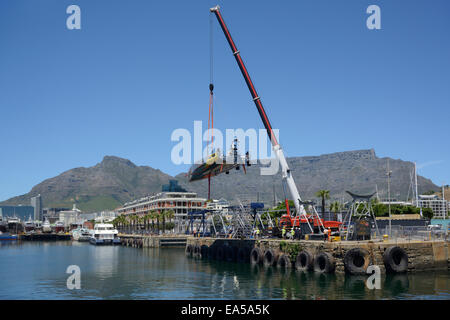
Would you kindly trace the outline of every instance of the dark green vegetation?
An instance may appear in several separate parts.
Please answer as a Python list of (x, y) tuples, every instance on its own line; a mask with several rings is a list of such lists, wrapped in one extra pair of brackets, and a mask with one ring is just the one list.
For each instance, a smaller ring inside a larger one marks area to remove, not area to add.
[[(44, 207), (70, 207), (74, 202), (82, 211), (89, 212), (113, 209), (126, 202), (160, 191), (163, 184), (167, 184), (173, 177), (149, 166), (137, 166), (128, 160), (112, 156), (106, 156), (101, 163), (89, 168), (76, 168), (65, 172), (53, 178), (48, 179), (37, 185), (28, 193), (0, 203), (5, 205), (20, 204), (29, 205), (31, 197), (41, 193)], [(344, 190), (365, 194), (374, 192), (377, 186), (381, 198), (387, 198), (386, 163), (387, 158), (377, 158), (373, 149), (335, 153), (311, 157), (291, 157), (288, 161), (303, 200), (317, 200), (315, 193), (319, 190), (329, 190), (330, 201), (340, 200), (344, 197), (346, 201), (351, 200)], [(260, 165), (253, 165), (247, 168), (247, 175), (241, 170), (212, 179), (212, 197), (233, 200), (238, 196), (249, 195), (255, 199), (259, 194), (259, 200), (272, 205), (274, 197), (273, 190), (275, 190), (277, 200), (284, 199), (280, 173), (274, 176), (260, 176)], [(391, 198), (406, 200), (410, 186), (413, 163), (400, 160), (390, 159), (390, 168), (392, 172), (391, 187)], [(207, 181), (187, 182), (186, 174), (182, 173), (175, 177), (183, 188), (197, 193), (202, 197), (207, 197)], [(431, 190), (439, 191), (439, 187), (435, 185), (428, 179), (418, 176), (419, 193)]]
[[(391, 204), (391, 215), (406, 214), (419, 214), (421, 209), (414, 206), (406, 206), (395, 204)], [(372, 204), (373, 205), (373, 209), (376, 216), (381, 217), (385, 217), (389, 216), (389, 206), (385, 204), (380, 203), (374, 200)], [(433, 212), (431, 208), (422, 208), (422, 212), (424, 217), (430, 219), (433, 217)]]

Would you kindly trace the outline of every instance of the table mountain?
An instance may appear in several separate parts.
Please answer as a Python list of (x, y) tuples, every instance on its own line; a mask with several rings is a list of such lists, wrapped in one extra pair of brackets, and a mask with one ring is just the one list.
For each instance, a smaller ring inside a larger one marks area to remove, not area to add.
[[(287, 159), (302, 200), (316, 200), (315, 193), (322, 189), (330, 190), (331, 199), (340, 200), (344, 197), (346, 201), (351, 199), (345, 191), (348, 190), (358, 194), (369, 194), (378, 190), (379, 198), (387, 198), (387, 158), (377, 158), (374, 149), (325, 154), (318, 156), (292, 157)], [(247, 174), (244, 174), (243, 170), (231, 172), (212, 179), (212, 198), (222, 198), (231, 199), (236, 197), (258, 199), (272, 205), (274, 197), (274, 189), (277, 200), (284, 198), (280, 172), (274, 176), (260, 176), (260, 165), (253, 165), (247, 169)], [(391, 180), (391, 197), (400, 200), (404, 200), (412, 195), (411, 184), (411, 175), (414, 171), (414, 163), (397, 159), (389, 159), (390, 170), (392, 171)], [(176, 177), (184, 187), (188, 187), (202, 196), (207, 196), (207, 180), (189, 183), (183, 173)], [(440, 189), (430, 180), (418, 175), (418, 187), (419, 193)]]
[(147, 194), (161, 191), (161, 184), (167, 184), (172, 177), (156, 169), (146, 166), (137, 166), (129, 160), (113, 156), (105, 156), (103, 161), (92, 167), (86, 168), (82, 167), (69, 170), (53, 178), (48, 179), (33, 187), (31, 191), (27, 194), (12, 198), (1, 204), (29, 204), (31, 197), (41, 194), (44, 207), (72, 207), (72, 203), (77, 202), (77, 207), (84, 211), (93, 211), (113, 209), (119, 206), (123, 203)]
[[(88, 212), (113, 209), (128, 201), (150, 194), (161, 191), (161, 186), (171, 179), (175, 179), (188, 190), (196, 192), (203, 197), (207, 197), (207, 180), (189, 183), (184, 172), (174, 177), (147, 166), (137, 166), (129, 160), (111, 156), (105, 156), (103, 161), (92, 167), (86, 168), (82, 167), (69, 170), (53, 178), (48, 179), (32, 188), (29, 193), (4, 201), (1, 205), (29, 204), (31, 197), (41, 194), (44, 207), (70, 207), (75, 201), (80, 209)], [(380, 197), (387, 198), (386, 158), (378, 158), (373, 149), (326, 154), (321, 156), (291, 157), (288, 161), (302, 199), (316, 199), (314, 193), (321, 189), (330, 190), (331, 199), (349, 199), (344, 190), (363, 194), (375, 191), (377, 185)], [(278, 200), (283, 198), (283, 192), (280, 173), (274, 176), (260, 176), (260, 165), (251, 165), (245, 175), (242, 169), (238, 171), (233, 170), (229, 175), (224, 174), (212, 179), (212, 197), (233, 200), (237, 197), (257, 199), (269, 203), (273, 202), (274, 191)], [(391, 198), (402, 200), (411, 195), (411, 175), (414, 163), (396, 159), (390, 159), (390, 167), (392, 171), (391, 186)], [(439, 188), (428, 179), (418, 176), (419, 192), (439, 191)]]

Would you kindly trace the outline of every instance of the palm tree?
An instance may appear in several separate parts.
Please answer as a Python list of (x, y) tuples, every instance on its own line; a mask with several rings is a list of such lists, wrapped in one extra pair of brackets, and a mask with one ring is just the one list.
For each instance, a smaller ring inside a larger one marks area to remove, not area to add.
[(154, 219), (156, 218), (156, 214), (154, 210), (151, 210), (149, 216), (150, 214), (150, 217), (152, 221), (152, 232), (155, 232), (155, 226)]
[(157, 231), (158, 235), (160, 230), (160, 225), (161, 211), (157, 210), (156, 212), (155, 210), (155, 215), (157, 222), (157, 230), (158, 232)]
[(331, 203), (330, 207), (330, 211), (334, 212), (334, 221), (337, 221), (337, 212), (339, 212), (340, 211), (342, 206), (341, 206), (340, 202), (336, 201), (335, 201)]
[(172, 222), (173, 217), (174, 219), (175, 213), (172, 209), (171, 209), (167, 211), (167, 217), (169, 220), (169, 222)]
[(325, 200), (330, 198), (330, 194), (329, 196), (330, 191), (328, 190), (318, 190), (320, 191), (316, 192), (316, 196), (322, 199), (322, 216), (324, 219), (325, 207)]
[(144, 225), (145, 225), (144, 229), (147, 231), (148, 229), (150, 217), (150, 213), (148, 211), (144, 216)]
[(164, 209), (161, 213), (162, 221), (162, 225), (163, 233), (167, 232), (166, 231), (166, 219), (168, 215), (167, 216), (167, 211), (165, 210)]

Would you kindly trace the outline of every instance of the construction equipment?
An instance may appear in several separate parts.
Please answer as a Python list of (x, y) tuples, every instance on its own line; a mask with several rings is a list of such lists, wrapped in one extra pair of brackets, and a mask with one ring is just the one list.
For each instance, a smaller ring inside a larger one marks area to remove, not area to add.
[[(314, 234), (314, 230), (311, 224), (312, 221), (314, 225), (314, 219), (318, 219), (317, 223), (323, 227), (324, 224), (315, 211), (312, 215), (307, 215), (295, 183), (290, 169), (288, 165), (282, 149), (276, 138), (269, 120), (261, 101), (260, 97), (257, 92), (241, 57), (240, 52), (237, 48), (225, 23), (220, 11), (220, 7), (218, 5), (210, 9), (210, 13), (214, 13), (229, 44), (233, 54), (244, 78), (252, 96), (252, 97), (271, 142), (274, 151), (279, 162), (281, 169), (283, 181), (288, 187), (292, 199), (293, 199), (296, 211), (296, 215), (291, 217), (287, 197), (285, 200), (286, 204), (287, 214), (282, 217), (283, 224), (289, 227), (298, 226), (301, 224), (306, 224), (310, 232)], [(323, 231), (319, 229), (319, 234)]]

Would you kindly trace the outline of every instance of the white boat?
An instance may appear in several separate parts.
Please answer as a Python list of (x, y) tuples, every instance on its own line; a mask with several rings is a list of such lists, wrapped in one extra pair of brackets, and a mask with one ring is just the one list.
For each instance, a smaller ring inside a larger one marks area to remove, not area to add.
[(23, 226), (20, 219), (14, 215), (13, 217), (8, 217), (7, 222), (7, 224), (9, 231), (15, 233), (13, 234), (17, 234), (23, 230)]
[(55, 225), (54, 226), (54, 230), (57, 234), (58, 233), (64, 232), (65, 228), (65, 226), (63, 222), (61, 221), (56, 221)]
[(33, 231), (35, 228), (35, 224), (33, 220), (31, 219), (31, 215), (30, 215), (28, 220), (26, 221), (24, 225), (25, 227), (25, 231), (28, 232)]
[(45, 219), (44, 223), (42, 225), (42, 232), (45, 233), (51, 233), (52, 231), (52, 229), (49, 221), (47, 220), (49, 219)]
[(114, 228), (113, 224), (101, 223), (95, 225), (93, 230), (90, 230), (90, 243), (98, 245), (103, 244), (120, 244), (120, 239), (118, 236), (118, 230)]
[(72, 234), (73, 240), (81, 242), (85, 241), (89, 241), (91, 236), (90, 230), (86, 228), (79, 228), (72, 230)]

